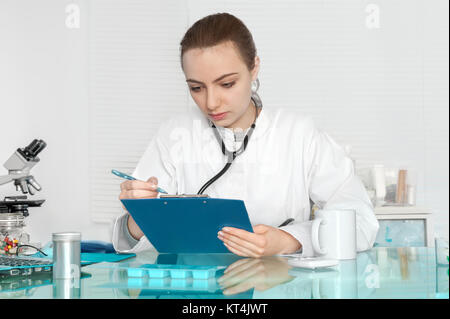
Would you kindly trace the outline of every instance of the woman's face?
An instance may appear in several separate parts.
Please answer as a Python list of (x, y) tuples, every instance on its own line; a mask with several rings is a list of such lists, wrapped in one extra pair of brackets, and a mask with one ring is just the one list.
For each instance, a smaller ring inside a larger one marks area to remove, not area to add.
[(255, 68), (250, 73), (232, 42), (227, 42), (212, 47), (200, 49), (191, 49), (185, 52), (183, 56), (183, 68), (188, 86), (192, 97), (197, 105), (206, 116), (218, 126), (230, 128), (240, 128), (245, 129), (253, 123), (255, 112), (254, 107), (251, 107), (251, 83), (256, 79), (259, 68), (259, 57), (255, 58)]

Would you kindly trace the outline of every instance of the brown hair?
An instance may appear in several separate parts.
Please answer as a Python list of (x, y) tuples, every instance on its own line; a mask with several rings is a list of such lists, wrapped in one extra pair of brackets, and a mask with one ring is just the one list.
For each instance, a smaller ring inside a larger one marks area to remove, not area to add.
[(234, 44), (247, 67), (249, 71), (253, 70), (255, 64), (256, 48), (252, 36), (250, 32), (241, 20), (230, 14), (226, 13), (217, 13), (205, 17), (197, 21), (188, 29), (180, 43), (180, 53), (181, 65), (183, 69), (182, 57), (187, 50), (195, 48), (205, 48), (214, 46), (225, 42), (230, 41)]

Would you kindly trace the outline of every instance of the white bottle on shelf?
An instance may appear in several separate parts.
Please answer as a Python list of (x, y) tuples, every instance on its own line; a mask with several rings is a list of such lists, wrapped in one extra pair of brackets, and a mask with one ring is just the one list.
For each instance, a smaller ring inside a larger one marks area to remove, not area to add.
[(381, 206), (386, 203), (385, 202), (386, 190), (386, 181), (384, 165), (376, 164), (378, 165), (374, 165), (372, 170), (373, 174), (373, 185), (375, 186), (376, 200), (376, 206)]

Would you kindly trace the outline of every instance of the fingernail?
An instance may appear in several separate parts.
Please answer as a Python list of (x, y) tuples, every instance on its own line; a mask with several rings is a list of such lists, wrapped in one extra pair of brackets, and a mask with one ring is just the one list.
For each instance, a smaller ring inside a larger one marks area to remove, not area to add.
[(219, 236), (223, 236), (223, 232), (221, 231), (219, 231), (218, 234)]
[(231, 230), (227, 227), (225, 227), (221, 229), (226, 232), (230, 231)]

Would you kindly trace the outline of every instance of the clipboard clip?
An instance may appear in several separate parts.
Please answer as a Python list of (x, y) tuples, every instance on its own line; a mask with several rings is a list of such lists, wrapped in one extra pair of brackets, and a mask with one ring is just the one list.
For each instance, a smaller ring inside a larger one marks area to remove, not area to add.
[(209, 198), (209, 195), (205, 194), (187, 194), (169, 195), (165, 195), (161, 194), (160, 197), (161, 198)]

